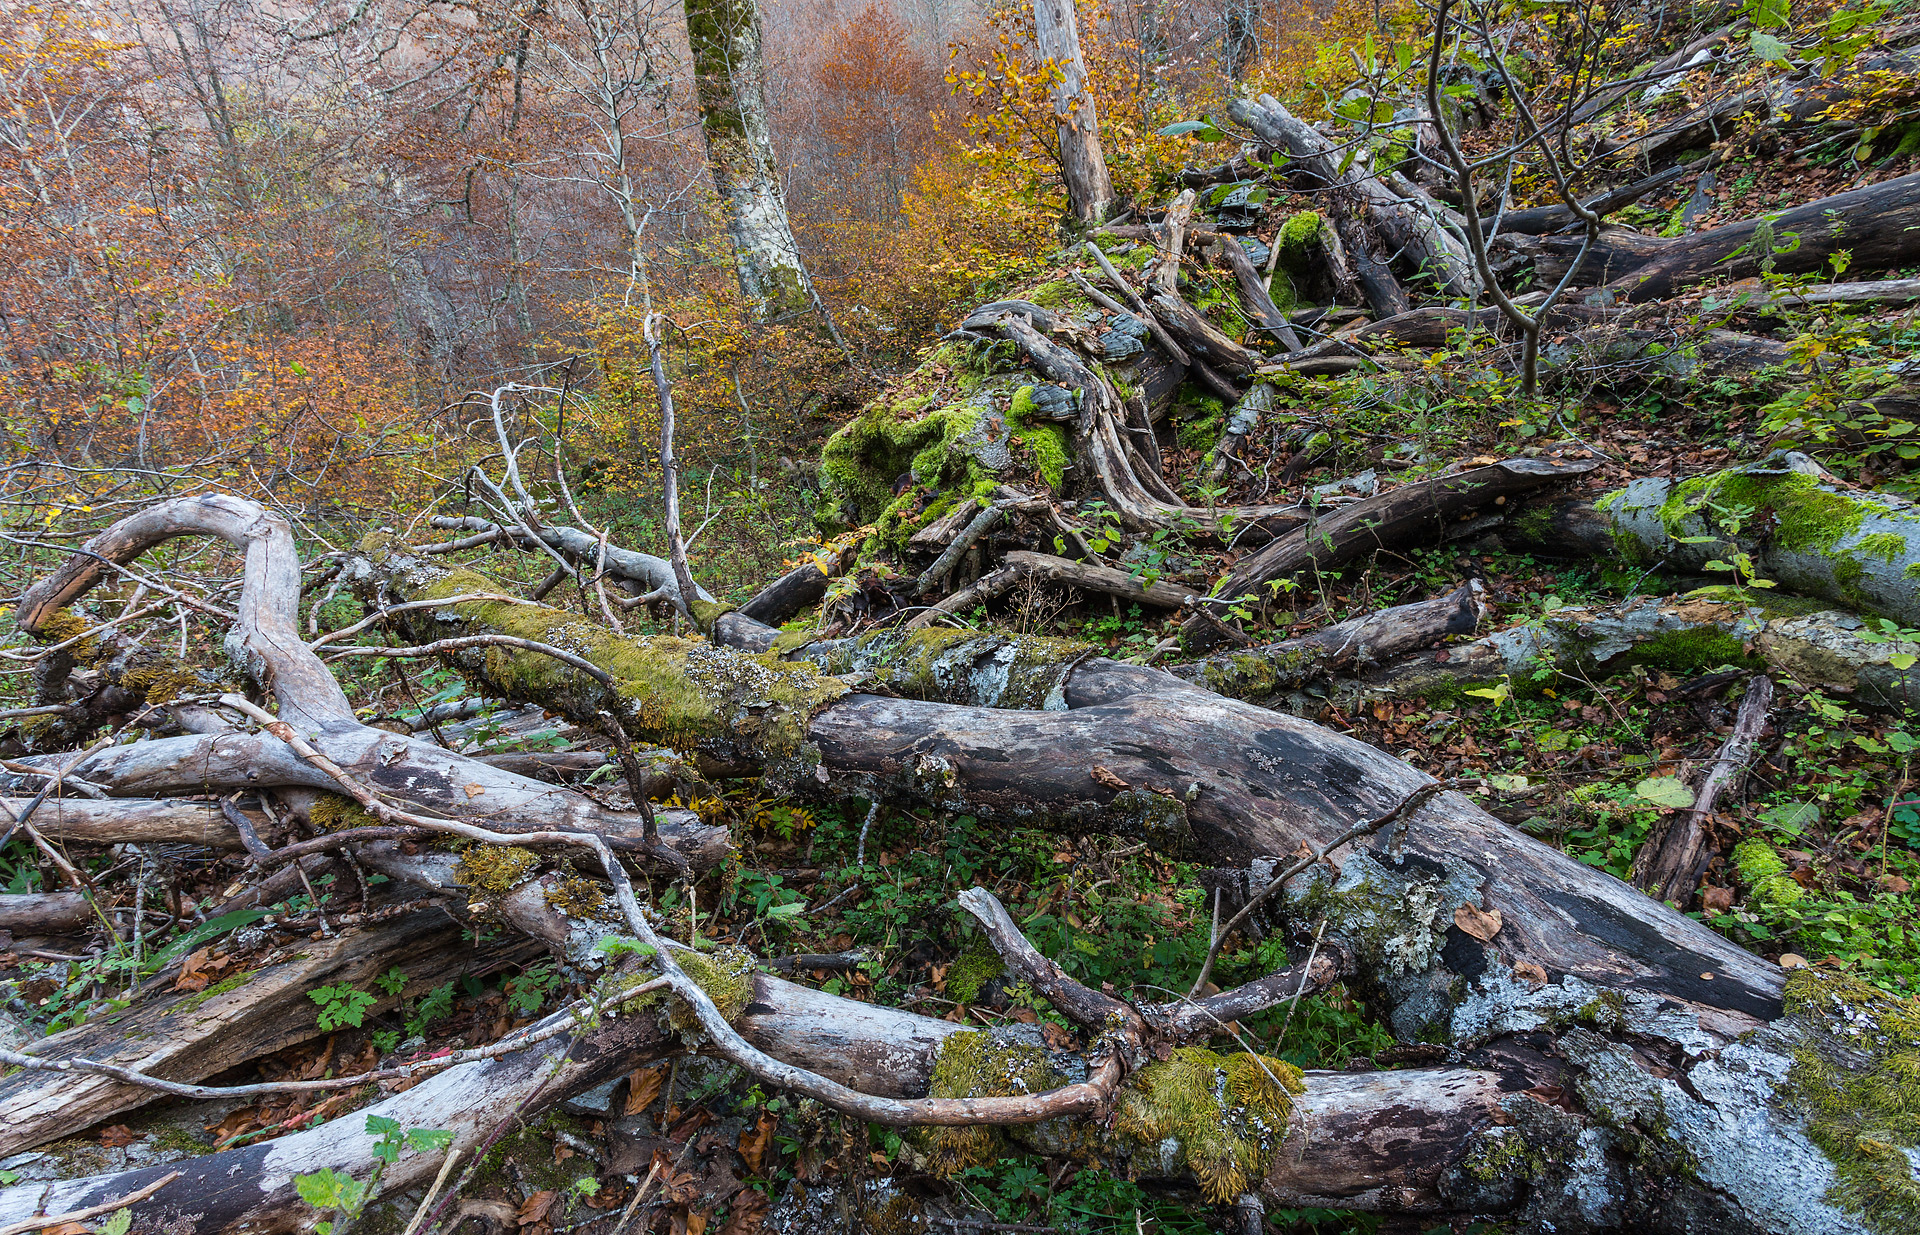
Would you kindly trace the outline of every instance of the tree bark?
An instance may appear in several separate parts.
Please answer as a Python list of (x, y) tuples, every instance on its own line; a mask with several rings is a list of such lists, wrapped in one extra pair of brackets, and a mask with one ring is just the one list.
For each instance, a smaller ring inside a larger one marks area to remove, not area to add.
[(742, 292), (764, 322), (808, 312), (815, 304), (815, 294), (792, 231), (773, 150), (764, 83), (765, 71), (758, 0), (684, 0), (702, 129), (715, 188), (722, 199), (735, 248), (736, 270)]
[[(298, 946), (244, 974), (237, 986), (220, 977), (200, 993), (186, 991), (144, 1001), (126, 1014), (102, 1017), (31, 1043), (23, 1053), (47, 1060), (81, 1057), (138, 1070), (163, 1079), (193, 1083), (324, 1034), (317, 1026), (318, 1006), (308, 994), (321, 986), (346, 985), (372, 992), (373, 979), (397, 967), (405, 970), (408, 985), (398, 994), (383, 994), (364, 1014), (371, 1016), (462, 975), (533, 959), (540, 949), (522, 936), (483, 950), (460, 946), (462, 926), (443, 912), (432, 909), (369, 927), (349, 927), (330, 937), (300, 940)], [(70, 1134), (162, 1097), (160, 1093), (98, 1074), (19, 1070), (0, 1078), (0, 1158)]]
[(1075, 0), (1035, 0), (1034, 11), (1037, 54), (1052, 63), (1058, 75), (1051, 88), (1057, 125), (1058, 150), (1072, 215), (1084, 224), (1099, 224), (1113, 208), (1114, 193), (1100, 143), (1098, 108), (1086, 85), (1086, 70), (1078, 33)]

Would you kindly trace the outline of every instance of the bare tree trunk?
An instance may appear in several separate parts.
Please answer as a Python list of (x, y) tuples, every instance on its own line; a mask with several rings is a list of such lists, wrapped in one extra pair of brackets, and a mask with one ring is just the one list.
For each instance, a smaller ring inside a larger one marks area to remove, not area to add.
[(724, 202), (736, 253), (736, 270), (742, 290), (764, 321), (808, 312), (816, 298), (792, 232), (773, 151), (765, 92), (761, 24), (757, 0), (684, 0), (704, 137), (715, 187)]
[(1095, 101), (1086, 88), (1086, 70), (1079, 39), (1074, 0), (1037, 0), (1034, 7), (1037, 47), (1041, 58), (1052, 61), (1059, 75), (1052, 90), (1058, 126), (1059, 152), (1072, 215), (1083, 223), (1099, 223), (1110, 211), (1115, 197), (1099, 140), (1099, 120)]

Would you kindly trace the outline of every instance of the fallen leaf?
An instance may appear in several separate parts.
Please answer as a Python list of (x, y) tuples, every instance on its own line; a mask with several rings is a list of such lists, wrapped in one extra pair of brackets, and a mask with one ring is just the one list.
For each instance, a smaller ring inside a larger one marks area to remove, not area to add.
[(1912, 888), (1911, 882), (1903, 877), (1895, 874), (1887, 873), (1880, 877), (1880, 884), (1891, 892), (1902, 894), (1910, 892)]
[(1482, 942), (1490, 941), (1503, 927), (1503, 919), (1499, 910), (1482, 910), (1471, 905), (1464, 904), (1454, 911), (1454, 924), (1465, 933)]
[(748, 1168), (754, 1175), (764, 1175), (764, 1161), (766, 1153), (772, 1142), (773, 1134), (778, 1124), (777, 1116), (763, 1113), (753, 1127), (743, 1130), (740, 1135), (737, 1148)]
[(131, 1144), (140, 1139), (126, 1124), (108, 1126), (102, 1130), (99, 1138), (102, 1145), (108, 1148), (120, 1148)]
[(1073, 1050), (1077, 1045), (1074, 1035), (1059, 1025), (1049, 1021), (1042, 1024), (1042, 1036), (1047, 1046), (1052, 1049), (1062, 1051)]
[(485, 787), (477, 783), (469, 783), (464, 786), (464, 790), (469, 799), (483, 795), (485, 791)]
[(554, 1190), (541, 1190), (529, 1196), (516, 1213), (516, 1221), (522, 1227), (545, 1222), (557, 1194)]
[(769, 1205), (768, 1197), (763, 1193), (749, 1189), (736, 1194), (731, 1203), (727, 1222), (721, 1230), (719, 1235), (750, 1235), (761, 1230)]
[(1709, 886), (1700, 892), (1703, 909), (1712, 913), (1726, 913), (1731, 907), (1734, 896), (1733, 888)]
[(1541, 966), (1531, 962), (1519, 962), (1513, 968), (1514, 975), (1537, 988), (1548, 984), (1549, 976)]
[(1777, 962), (1782, 969), (1786, 970), (1808, 966), (1809, 962), (1802, 956), (1792, 953), (1785, 953), (1780, 956)]
[(1095, 782), (1103, 786), (1117, 790), (1125, 790), (1131, 787), (1129, 783), (1107, 768), (1101, 765), (1094, 765), (1091, 770), (1090, 775)]
[(42, 1235), (92, 1235), (92, 1228), (80, 1222), (67, 1222), (42, 1228)]
[(629, 1089), (624, 1111), (625, 1115), (632, 1116), (642, 1114), (660, 1094), (667, 1069), (666, 1065), (657, 1065), (653, 1067), (635, 1070), (629, 1077)]

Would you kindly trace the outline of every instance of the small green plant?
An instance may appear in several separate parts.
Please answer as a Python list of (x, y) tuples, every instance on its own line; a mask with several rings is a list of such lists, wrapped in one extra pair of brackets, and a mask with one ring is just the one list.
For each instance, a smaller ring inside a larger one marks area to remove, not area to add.
[(319, 1007), (317, 1027), (325, 1033), (342, 1028), (358, 1028), (362, 1026), (365, 1014), (377, 1001), (377, 997), (346, 984), (321, 986), (307, 994)]
[(521, 974), (504, 982), (502, 989), (509, 1007), (521, 1015), (533, 1015), (543, 1007), (552, 994), (565, 984), (565, 978), (548, 963), (540, 963), (530, 967)]
[(445, 1150), (452, 1143), (453, 1133), (445, 1130), (423, 1129), (403, 1130), (398, 1121), (370, 1114), (366, 1121), (366, 1132), (378, 1138), (372, 1152), (376, 1163), (365, 1182), (331, 1168), (295, 1177), (296, 1191), (303, 1201), (325, 1214), (338, 1213), (339, 1219), (325, 1218), (315, 1222), (312, 1229), (319, 1235), (332, 1235), (336, 1228), (357, 1219), (377, 1193), (379, 1180), (386, 1167), (397, 1161), (402, 1149), (414, 1152), (436, 1152)]

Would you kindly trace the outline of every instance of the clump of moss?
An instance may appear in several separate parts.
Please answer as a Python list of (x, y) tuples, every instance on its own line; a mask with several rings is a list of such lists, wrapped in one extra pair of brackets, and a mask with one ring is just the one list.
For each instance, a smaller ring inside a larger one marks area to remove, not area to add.
[[(1042, 1093), (1065, 1084), (1067, 1079), (1052, 1065), (1041, 1047), (988, 1031), (968, 1031), (949, 1035), (937, 1051), (928, 1092), (935, 1098), (1000, 1097)], [(951, 1177), (970, 1165), (993, 1161), (1001, 1154), (1001, 1132), (991, 1125), (927, 1128), (922, 1135), (929, 1157), (929, 1172), (941, 1178)]]
[(1894, 562), (1906, 553), (1908, 545), (1906, 539), (1897, 534), (1889, 532), (1881, 532), (1863, 537), (1853, 548), (1854, 553), (1870, 557), (1875, 557), (1888, 562)]
[(1033, 457), (1037, 472), (1051, 489), (1058, 493), (1063, 489), (1068, 456), (1067, 436), (1059, 426), (1036, 419), (1033, 399), (1034, 385), (1023, 385), (1014, 392), (1008, 414), (1008, 419), (1015, 439), (1025, 447)]
[(308, 813), (308, 822), (317, 829), (330, 832), (377, 825), (379, 821), (356, 802), (344, 795), (322, 792), (317, 796)]
[[(732, 1022), (738, 1018), (751, 1000), (756, 961), (752, 953), (741, 947), (727, 946), (710, 953), (676, 950), (674, 958), (681, 968), (707, 995), (725, 1020)], [(690, 1007), (677, 997), (670, 1004), (669, 1023), (676, 1031), (685, 1032), (699, 1029), (698, 1021)]]
[(1675, 486), (1657, 514), (1670, 535), (1678, 534), (1686, 518), (1707, 508), (1742, 508), (1772, 516), (1771, 542), (1782, 550), (1793, 552), (1817, 552), (1832, 548), (1837, 542), (1858, 530), (1870, 508), (1843, 494), (1823, 488), (1815, 477), (1805, 474), (1755, 475), (1734, 469), (1686, 480)]
[(1793, 905), (1804, 898), (1806, 891), (1792, 878), (1787, 866), (1769, 842), (1759, 837), (1748, 837), (1734, 847), (1732, 860), (1741, 880), (1750, 887), (1750, 900), (1767, 907), (1781, 907)]
[(981, 941), (977, 941), (948, 970), (945, 981), (945, 994), (959, 1004), (975, 1003), (985, 983), (1005, 973), (1004, 960)]
[(1186, 1165), (1210, 1201), (1229, 1203), (1265, 1174), (1273, 1153), (1284, 1137), (1294, 1095), (1305, 1092), (1303, 1074), (1290, 1063), (1245, 1052), (1223, 1056), (1201, 1046), (1177, 1049), (1169, 1061), (1147, 1065), (1134, 1075), (1119, 1105), (1114, 1129), (1149, 1155), (1158, 1155), (1163, 1165)]
[[(69, 608), (61, 608), (48, 615), (40, 624), (38, 636), (46, 644), (58, 644), (81, 635), (93, 627), (94, 623)], [(66, 650), (73, 660), (84, 664), (93, 662), (100, 655), (101, 645), (98, 636), (89, 634)]]
[(1804, 1018), (1808, 1030), (1795, 1050), (1786, 1093), (1806, 1111), (1809, 1138), (1833, 1163), (1839, 1178), (1824, 1199), (1863, 1217), (1868, 1227), (1885, 1235), (1920, 1230), (1920, 1187), (1907, 1152), (1920, 1144), (1920, 1000), (1895, 998), (1857, 979), (1808, 967), (1788, 973), (1784, 995), (1787, 1014)]
[(129, 690), (140, 694), (147, 703), (156, 705), (166, 703), (199, 689), (201, 683), (197, 674), (184, 667), (154, 660), (131, 667), (121, 676), (121, 685)]
[(502, 894), (521, 884), (538, 865), (539, 859), (532, 851), (523, 848), (492, 845), (478, 845), (465, 849), (456, 867), (456, 874), (464, 884), (490, 894)]
[(1631, 658), (1639, 663), (1663, 669), (1679, 675), (1687, 675), (1726, 665), (1758, 668), (1759, 660), (1747, 654), (1741, 640), (1721, 627), (1702, 626), (1666, 631), (1644, 641), (1635, 647)]
[(873, 520), (893, 501), (897, 480), (905, 474), (922, 484), (950, 487), (965, 482), (969, 487), (992, 477), (965, 447), (965, 439), (978, 436), (983, 426), (983, 409), (968, 402), (934, 407), (931, 393), (892, 398), (881, 397), (868, 405), (861, 414), (830, 437), (821, 454), (821, 474), (841, 520), (857, 523)]
[(567, 876), (547, 892), (547, 904), (570, 918), (600, 919), (608, 916), (609, 899), (598, 882), (581, 876)]
[(232, 975), (193, 994), (186, 997), (169, 1009), (169, 1014), (178, 1013), (182, 1014), (192, 1012), (211, 999), (231, 992), (246, 984), (253, 975), (252, 970)]

